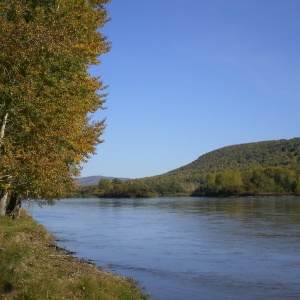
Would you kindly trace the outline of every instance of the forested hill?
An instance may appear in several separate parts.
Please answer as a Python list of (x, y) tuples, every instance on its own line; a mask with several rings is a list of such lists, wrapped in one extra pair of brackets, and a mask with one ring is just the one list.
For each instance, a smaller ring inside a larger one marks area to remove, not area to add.
[(145, 184), (153, 189), (160, 195), (178, 195), (182, 194), (207, 195), (260, 194), (260, 193), (279, 194), (296, 194), (300, 193), (300, 137), (288, 140), (284, 140), (266, 141), (229, 146), (215, 150), (201, 156), (196, 160), (189, 164), (164, 174), (146, 178), (139, 179), (139, 182)]
[(79, 192), (83, 197), (90, 195), (96, 195), (100, 197), (142, 197), (182, 195), (207, 196), (267, 195), (300, 195), (300, 137), (288, 140), (266, 141), (229, 146), (215, 150), (201, 156), (190, 164), (161, 175), (127, 181), (102, 179), (97, 186), (82, 188)]
[(284, 139), (280, 140), (259, 142), (235, 145), (229, 146), (212, 151), (199, 157), (198, 159), (187, 165), (169, 172), (166, 174), (191, 173), (214, 173), (229, 169), (241, 171), (263, 167), (263, 168), (275, 166), (281, 166), (294, 168), (299, 167), (300, 161), (300, 137), (288, 140)]

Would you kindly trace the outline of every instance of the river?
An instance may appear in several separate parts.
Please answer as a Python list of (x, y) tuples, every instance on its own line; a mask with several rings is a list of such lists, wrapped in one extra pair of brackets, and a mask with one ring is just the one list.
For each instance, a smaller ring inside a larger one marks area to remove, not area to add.
[(183, 197), (177, 198), (126, 199), (65, 199), (58, 201), (56, 205), (29, 208), (29, 212), (55, 236), (58, 245), (76, 253), (77, 257), (84, 258), (93, 261), (104, 269), (134, 279), (152, 295), (150, 299), (165, 300), (240, 299), (300, 299), (300, 197), (220, 198), (197, 198)]

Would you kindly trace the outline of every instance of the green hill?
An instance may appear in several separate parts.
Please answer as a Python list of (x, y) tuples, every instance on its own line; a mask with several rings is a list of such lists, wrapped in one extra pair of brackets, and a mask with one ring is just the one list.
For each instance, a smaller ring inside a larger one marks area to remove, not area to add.
[(262, 168), (278, 166), (283, 166), (293, 168), (299, 166), (300, 162), (300, 137), (288, 140), (282, 139), (283, 140), (267, 141), (243, 144), (229, 146), (212, 151), (199, 157), (198, 159), (187, 165), (172, 171), (168, 172), (168, 174), (189, 173), (210, 173), (219, 172), (228, 169), (238, 170), (242, 171), (262, 167)]
[[(250, 172), (271, 168), (282, 169), (286, 169), (290, 172), (299, 173), (300, 165), (300, 137), (288, 140), (282, 139), (283, 140), (267, 141), (243, 144), (229, 146), (215, 150), (201, 156), (190, 164), (184, 166), (161, 175), (141, 179), (139, 180), (151, 187), (161, 195), (192, 193), (199, 188), (199, 184), (203, 184), (207, 175), (215, 176), (219, 173), (229, 170), (236, 171), (242, 176), (246, 171)], [(278, 191), (267, 191), (271, 193)]]
[(201, 156), (191, 163), (164, 174), (145, 178), (124, 181), (116, 180), (111, 181), (102, 179), (98, 185), (83, 187), (78, 191), (78, 195), (84, 197), (94, 196), (105, 197), (138, 197), (169, 196), (191, 195), (198, 196), (219, 196), (268, 194), (269, 195), (279, 194), (300, 195), (300, 137), (288, 140), (284, 140), (266, 141), (229, 146), (215, 150)]

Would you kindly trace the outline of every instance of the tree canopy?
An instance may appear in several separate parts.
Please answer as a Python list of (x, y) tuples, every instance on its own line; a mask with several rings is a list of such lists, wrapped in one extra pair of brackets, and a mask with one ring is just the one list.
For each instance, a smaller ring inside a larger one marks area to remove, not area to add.
[(2, 207), (8, 194), (15, 194), (23, 198), (49, 199), (58, 198), (69, 192), (74, 185), (74, 177), (79, 175), (81, 165), (95, 150), (105, 127), (104, 120), (93, 121), (93, 113), (103, 108), (106, 95), (102, 92), (105, 87), (100, 77), (92, 77), (89, 72), (89, 67), (99, 63), (99, 56), (109, 50), (110, 44), (99, 31), (109, 19), (104, 5), (110, 0), (20, 0), (18, 1), (0, 1), (0, 125), (1, 129), (0, 140), (0, 188), (2, 195)]

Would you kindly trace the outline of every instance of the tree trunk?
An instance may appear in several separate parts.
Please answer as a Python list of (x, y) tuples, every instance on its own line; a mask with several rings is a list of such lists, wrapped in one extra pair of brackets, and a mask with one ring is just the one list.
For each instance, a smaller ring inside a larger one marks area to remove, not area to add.
[(3, 216), (5, 216), (6, 212), (6, 204), (8, 195), (8, 191), (4, 190), (3, 190), (1, 194), (0, 203), (0, 217)]
[(10, 200), (7, 207), (6, 211), (6, 215), (10, 215), (14, 217), (15, 213), (19, 207), (20, 203), (20, 200), (17, 193), (12, 193), (10, 197)]
[[(0, 201), (0, 217), (3, 216), (5, 216), (6, 212), (6, 205), (7, 201), (8, 193), (7, 189), (4, 188), (2, 191)], [(8, 113), (6, 113), (4, 117), (3, 122), (0, 129), (0, 148), (3, 144), (4, 137), (6, 124), (7, 123)], [(5, 178), (7, 176), (3, 176), (2, 179), (3, 177)], [(10, 179), (9, 176), (8, 179)]]
[(4, 117), (2, 125), (0, 131), (0, 147), (3, 143), (4, 136), (6, 124), (7, 123), (8, 113), (6, 113)]

